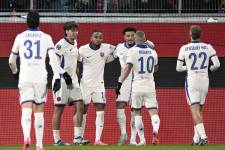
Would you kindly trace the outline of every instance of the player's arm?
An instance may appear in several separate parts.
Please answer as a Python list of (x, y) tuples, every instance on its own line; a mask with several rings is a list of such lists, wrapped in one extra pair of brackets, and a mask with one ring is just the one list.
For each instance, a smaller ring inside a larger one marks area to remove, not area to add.
[(210, 66), (209, 65), (209, 70), (212, 72), (216, 71), (220, 66), (220, 63), (217, 54), (216, 56), (216, 52), (210, 44), (209, 46), (211, 53), (210, 60), (211, 60), (213, 64)]
[(154, 68), (154, 72), (158, 72), (159, 67), (158, 62), (158, 56), (156, 52), (154, 51), (153, 50), (154, 61), (155, 59)]
[(118, 82), (123, 83), (129, 75), (133, 66), (133, 64), (129, 63), (128, 62), (122, 70), (121, 69), (121, 74), (118, 80)]
[(53, 86), (53, 88), (52, 88), (54, 92), (57, 92), (61, 87), (59, 69), (59, 59), (57, 55), (56, 54), (56, 50), (54, 46), (54, 44), (51, 37), (49, 35), (48, 38), (45, 39), (49, 41), (47, 42), (49, 46), (49, 49), (48, 47), (47, 51), (49, 58), (50, 62), (49, 63), (52, 69), (55, 80)]
[(152, 41), (146, 40), (146, 42), (145, 42), (148, 46), (149, 48), (154, 49), (155, 49), (155, 45)]
[(128, 63), (128, 65), (127, 63), (123, 69), (121, 69), (121, 74), (118, 80), (117, 85), (115, 90), (117, 97), (120, 93), (120, 89), (122, 85), (122, 84), (126, 79), (129, 75), (133, 66), (131, 63)]
[(111, 52), (109, 56), (107, 57), (106, 62), (107, 63), (109, 63), (113, 61), (117, 58), (116, 51), (116, 47), (112, 45), (109, 45), (109, 48)]
[(185, 59), (183, 52), (183, 48), (181, 48), (178, 56), (176, 68), (176, 71), (179, 72), (187, 71), (187, 67), (185, 65), (184, 67)]
[(122, 85), (122, 84), (126, 79), (129, 75), (133, 66), (133, 61), (134, 63), (133, 59), (134, 53), (133, 55), (132, 50), (130, 50), (127, 55), (128, 56), (127, 59), (127, 63), (123, 69), (121, 67), (121, 74), (118, 80), (117, 85), (115, 90), (117, 97), (120, 93), (120, 89)]
[(18, 36), (17, 36), (14, 42), (11, 53), (9, 57), (9, 66), (15, 78), (18, 80), (19, 76), (19, 69), (17, 67), (16, 61), (19, 54), (19, 49), (18, 40)]
[(212, 64), (209, 69), (210, 69), (211, 72), (213, 72), (217, 70), (220, 66), (220, 63), (218, 58), (217, 55), (215, 55), (211, 57), (211, 61), (213, 62), (213, 66)]
[[(59, 70), (59, 74), (62, 75), (67, 85), (68, 90), (69, 89), (73, 89), (74, 88), (72, 83), (72, 79), (69, 74), (65, 71), (62, 64), (63, 64), (65, 60), (64, 61), (65, 57), (64, 59), (64, 53), (65, 47), (63, 47), (63, 43), (60, 41), (56, 44), (55, 48), (56, 50), (55, 52), (57, 56)], [(61, 65), (60, 63), (61, 60)]]

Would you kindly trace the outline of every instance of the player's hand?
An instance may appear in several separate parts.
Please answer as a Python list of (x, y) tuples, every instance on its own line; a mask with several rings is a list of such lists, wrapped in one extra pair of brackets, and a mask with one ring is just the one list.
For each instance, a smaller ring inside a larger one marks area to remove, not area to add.
[(19, 69), (15, 74), (13, 74), (14, 77), (18, 82), (19, 78)]
[(66, 71), (63, 75), (63, 77), (67, 85), (68, 90), (69, 89), (73, 89), (72, 79), (68, 73)]
[(55, 94), (61, 87), (61, 83), (60, 79), (55, 79), (54, 85), (53, 86), (53, 90)]
[(123, 83), (119, 82), (118, 81), (115, 91), (118, 98), (118, 95), (120, 95), (120, 91), (122, 84)]

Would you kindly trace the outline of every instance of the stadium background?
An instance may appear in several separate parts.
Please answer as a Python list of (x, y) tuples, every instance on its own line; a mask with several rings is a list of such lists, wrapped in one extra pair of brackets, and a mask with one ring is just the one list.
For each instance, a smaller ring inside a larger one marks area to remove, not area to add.
[[(91, 30), (96, 29), (101, 29), (104, 34), (104, 42), (113, 44), (115, 45), (123, 40), (121, 32), (124, 27), (131, 26), (135, 27), (146, 32), (148, 39), (154, 42), (156, 46), (156, 50), (159, 55), (159, 62), (160, 68), (159, 72), (155, 75), (157, 87), (157, 96), (159, 103), (159, 112), (161, 119), (160, 134), (160, 142), (164, 144), (190, 143), (192, 138), (193, 132), (192, 121), (189, 110), (186, 103), (184, 87), (184, 80), (185, 74), (181, 73), (176, 73), (175, 69), (176, 63), (176, 59), (180, 46), (188, 42), (188, 29), (191, 24), (163, 23), (148, 23), (130, 24), (122, 23), (118, 24), (106, 23), (93, 23), (89, 24), (81, 23), (79, 26), (79, 36), (78, 40), (79, 46), (88, 43)], [(27, 28), (24, 23), (13, 24), (9, 23), (0, 23), (0, 30), (1, 35), (0, 40), (0, 67), (1, 65), (0, 74), (0, 95), (1, 99), (0, 104), (0, 120), (1, 124), (0, 133), (0, 145), (9, 145), (22, 143), (22, 135), (20, 123), (20, 117), (21, 113), (18, 101), (18, 92), (16, 88), (16, 81), (13, 79), (8, 66), (8, 57), (16, 34), (21, 32)], [(221, 62), (221, 67), (219, 71), (210, 75), (211, 84), (204, 111), (204, 118), (206, 129), (210, 143), (224, 143), (225, 139), (224, 133), (225, 129), (225, 123), (224, 119), (225, 113), (225, 100), (224, 102), (225, 84), (224, 76), (225, 74), (225, 65), (224, 61), (225, 51), (224, 43), (225, 35), (225, 24), (207, 24), (200, 24), (203, 29), (202, 41), (212, 44), (217, 51), (219, 57)], [(120, 133), (116, 118), (115, 94), (112, 88), (114, 87), (120, 71), (118, 60), (114, 62), (106, 65), (105, 72), (107, 104), (105, 114), (105, 125), (103, 133), (102, 140), (110, 144), (116, 144)], [(51, 119), (54, 107), (51, 92), (49, 88), (48, 97), (48, 101), (45, 107), (45, 124), (44, 141), (48, 144), (52, 144), (52, 134)], [(73, 112), (72, 108), (68, 107), (63, 116), (61, 130), (61, 137), (67, 142), (72, 142), (73, 136), (72, 116)], [(42, 23), (40, 29), (52, 35), (54, 42), (56, 42), (63, 37), (63, 24)], [(95, 111), (92, 105), (87, 117), (87, 124), (84, 136), (94, 142), (95, 129), (94, 125), (95, 121)], [(144, 110), (144, 115), (145, 133), (148, 143), (151, 141), (152, 131), (151, 123), (146, 111)], [(130, 121), (129, 108), (127, 108), (126, 112), (128, 116), (127, 121), (127, 128), (128, 134), (130, 134), (129, 119)], [(35, 140), (34, 131), (32, 128), (32, 139)], [(49, 71), (51, 77), (51, 71), (48, 66)]]

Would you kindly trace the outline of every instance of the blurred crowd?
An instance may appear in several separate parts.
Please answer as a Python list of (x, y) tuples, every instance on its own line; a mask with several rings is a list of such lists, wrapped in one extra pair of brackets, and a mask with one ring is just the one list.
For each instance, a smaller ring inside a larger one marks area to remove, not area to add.
[[(32, 0), (33, 8), (40, 10), (38, 11), (51, 12), (63, 12), (61, 11), (68, 12), (108, 12), (131, 13), (177, 13), (179, 10), (179, 0)], [(225, 6), (225, 0), (181, 0), (181, 12), (188, 13), (215, 13), (219, 12), (223, 14)], [(31, 4), (30, 5), (30, 0), (0, 0), (0, 11), (16, 11), (20, 12), (22, 11), (26, 11), (30, 8)]]

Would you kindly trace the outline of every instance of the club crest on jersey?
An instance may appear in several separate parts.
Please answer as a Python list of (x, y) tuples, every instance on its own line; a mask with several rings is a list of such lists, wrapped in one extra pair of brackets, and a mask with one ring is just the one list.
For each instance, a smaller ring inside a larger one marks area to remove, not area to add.
[(61, 45), (57, 45), (56, 48), (58, 50), (60, 50), (61, 49)]
[(100, 52), (100, 56), (103, 57), (104, 57), (104, 53), (102, 52)]

